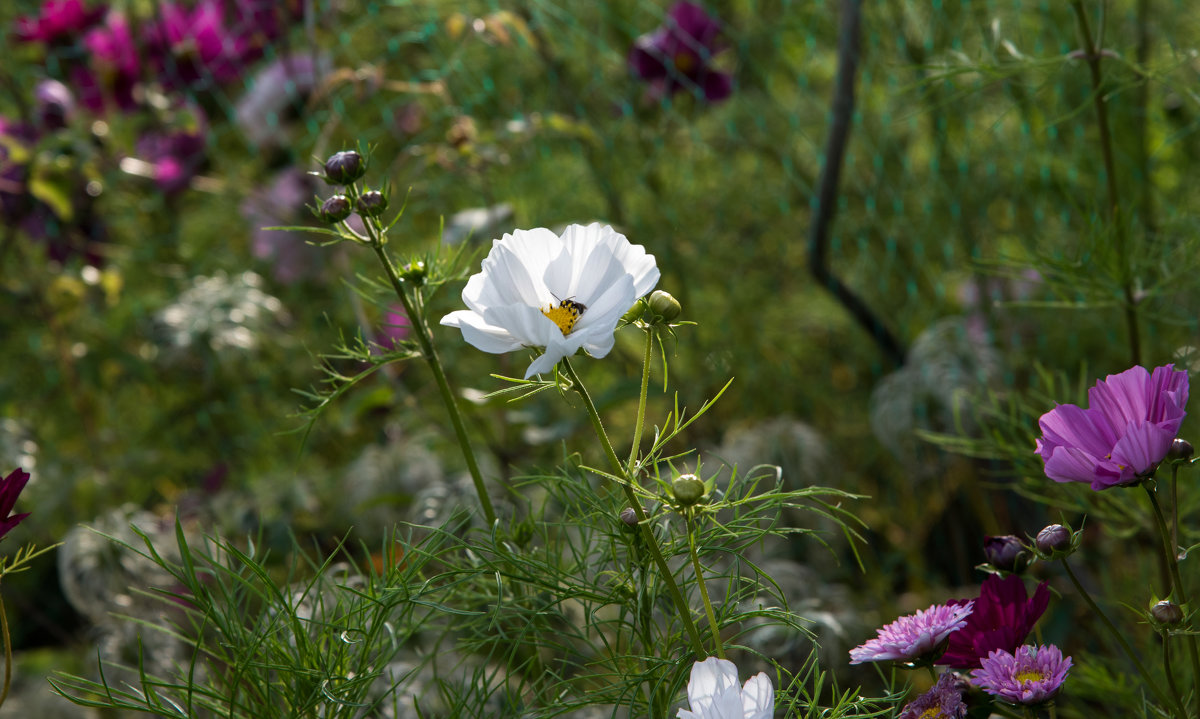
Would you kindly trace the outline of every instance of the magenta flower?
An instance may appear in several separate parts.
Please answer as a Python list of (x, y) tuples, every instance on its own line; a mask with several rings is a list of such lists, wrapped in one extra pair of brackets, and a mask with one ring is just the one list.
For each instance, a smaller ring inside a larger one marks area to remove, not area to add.
[(670, 95), (680, 90), (701, 91), (708, 102), (717, 102), (725, 99), (732, 93), (732, 76), (712, 68), (712, 57), (724, 48), (717, 40), (722, 26), (699, 5), (684, 0), (675, 4), (669, 11), (663, 25), (651, 33), (637, 37), (628, 58), (629, 66), (640, 78), (650, 83), (652, 97), (659, 98)]
[(972, 601), (961, 605), (933, 605), (912, 615), (903, 617), (877, 630), (877, 637), (850, 651), (851, 664), (879, 661), (918, 662), (933, 660), (946, 639), (966, 624), (966, 618), (972, 613)]
[(958, 677), (948, 672), (941, 675), (932, 688), (912, 702), (906, 705), (897, 719), (963, 719), (967, 712), (967, 707), (962, 698), (963, 690)]
[(402, 305), (398, 304), (393, 304), (388, 307), (379, 329), (380, 338), (385, 346), (393, 346), (407, 339), (411, 330), (410, 323)]
[[(187, 188), (206, 160), (207, 124), (204, 114), (197, 106), (188, 106), (179, 114), (180, 126), (159, 131), (146, 132), (137, 142), (138, 159), (136, 165), (137, 173), (151, 177), (162, 191), (168, 195), (177, 193)], [(121, 167), (126, 168), (128, 163), (123, 163)]]
[(1, 539), (30, 513), (11, 514), (20, 493), (24, 488), (31, 475), (19, 468), (17, 468), (0, 481), (0, 537)]
[(135, 87), (139, 79), (141, 66), (137, 47), (128, 19), (121, 13), (113, 11), (108, 13), (103, 24), (88, 31), (82, 40), (88, 54), (86, 63), (71, 67), (71, 83), (83, 105), (95, 112), (101, 112), (111, 104), (123, 110), (131, 110), (136, 106)]
[(1061, 687), (1072, 664), (1071, 657), (1064, 657), (1058, 647), (1052, 645), (1035, 647), (1030, 645), (1025, 645), (1018, 648), (1014, 654), (1001, 650), (992, 651), (983, 661), (981, 667), (972, 671), (972, 682), (996, 698), (1013, 704), (1028, 705), (1040, 704), (1053, 698)]
[(199, 0), (191, 10), (178, 3), (164, 2), (159, 7), (159, 19), (147, 28), (144, 35), (148, 53), (157, 63), (160, 75), (168, 89), (175, 89), (225, 83), (240, 76), (248, 46), (247, 41), (226, 29), (224, 22), (224, 7), (216, 0)]
[(1037, 441), (1036, 451), (1044, 459), (1046, 476), (1058, 482), (1088, 482), (1094, 491), (1131, 483), (1153, 470), (1166, 455), (1186, 414), (1184, 409), (1188, 396), (1188, 376), (1185, 370), (1174, 370), (1173, 365), (1166, 365), (1149, 372), (1139, 365), (1116, 375), (1111, 375), (1089, 390), (1089, 409), (1083, 409), (1074, 405), (1059, 405), (1038, 420), (1043, 436)]
[(17, 18), (15, 22), (14, 35), (19, 41), (52, 44), (59, 41), (71, 41), (78, 34), (98, 22), (106, 10), (104, 6), (98, 6), (91, 9), (86, 8), (81, 0), (46, 0), (36, 17), (23, 16)]
[(1024, 582), (1019, 576), (1011, 575), (1003, 578), (993, 575), (983, 580), (979, 598), (972, 600), (951, 600), (950, 605), (962, 605), (973, 602), (974, 609), (961, 630), (951, 635), (945, 653), (935, 663), (959, 669), (970, 669), (979, 667), (982, 660), (995, 650), (1012, 652), (1023, 643), (1047, 607), (1049, 600), (1049, 590), (1045, 582), (1039, 584), (1032, 598), (1028, 598)]

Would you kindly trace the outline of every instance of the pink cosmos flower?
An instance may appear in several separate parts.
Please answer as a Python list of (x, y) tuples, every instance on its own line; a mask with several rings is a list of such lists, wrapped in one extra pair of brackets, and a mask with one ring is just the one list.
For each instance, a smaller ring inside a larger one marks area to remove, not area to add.
[(1038, 420), (1043, 436), (1037, 441), (1036, 451), (1044, 459), (1046, 476), (1058, 482), (1088, 482), (1094, 491), (1131, 483), (1153, 470), (1166, 455), (1186, 414), (1184, 409), (1188, 396), (1188, 372), (1166, 365), (1149, 372), (1143, 367), (1136, 366), (1116, 375), (1111, 375), (1089, 390), (1089, 409), (1083, 409), (1075, 405), (1059, 405)]
[(993, 575), (983, 580), (979, 598), (972, 600), (951, 600), (950, 605), (960, 605), (973, 602), (974, 608), (962, 629), (950, 635), (946, 652), (934, 663), (960, 669), (978, 668), (982, 660), (995, 650), (1014, 651), (1022, 644), (1048, 606), (1049, 590), (1045, 581), (1038, 585), (1032, 598), (1028, 598), (1024, 582), (1019, 576), (1011, 575), (1003, 578)]
[(877, 637), (850, 651), (851, 664), (880, 661), (917, 662), (931, 660), (947, 638), (964, 626), (973, 609), (973, 602), (968, 601), (964, 604), (933, 605), (912, 615), (902, 617), (876, 631)]
[(1053, 698), (1061, 688), (1072, 665), (1071, 657), (1063, 657), (1059, 648), (1053, 645), (1039, 646), (1024, 645), (1018, 648), (1015, 653), (999, 650), (992, 651), (979, 668), (972, 671), (972, 682), (1000, 700), (1014, 704), (1030, 706), (1040, 704)]

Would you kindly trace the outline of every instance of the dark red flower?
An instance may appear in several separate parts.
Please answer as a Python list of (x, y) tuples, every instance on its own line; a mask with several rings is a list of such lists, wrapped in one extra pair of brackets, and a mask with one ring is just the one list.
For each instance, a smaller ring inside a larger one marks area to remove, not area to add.
[(168, 89), (175, 89), (225, 83), (240, 76), (247, 48), (247, 40), (237, 36), (226, 27), (224, 7), (216, 0), (200, 0), (190, 11), (179, 3), (165, 2), (159, 5), (159, 19), (147, 28), (143, 36), (149, 56), (157, 63), (160, 77)]
[(31, 476), (20, 468), (16, 468), (0, 482), (0, 539), (4, 536), (26, 517), (30, 513), (11, 514), (17, 499)]
[[(1019, 576), (1010, 575), (1002, 579), (994, 574), (983, 581), (979, 597), (974, 600), (974, 609), (963, 628), (950, 635), (948, 647), (936, 664), (961, 669), (977, 669), (993, 650), (1002, 650), (1011, 654), (1021, 646), (1037, 621), (1044, 612), (1049, 602), (1049, 591), (1045, 582), (1039, 584), (1032, 598), (1028, 597), (1024, 582)], [(964, 604), (973, 600), (959, 599), (947, 603), (953, 605)]]
[(669, 11), (663, 25), (651, 33), (637, 37), (628, 59), (631, 68), (640, 78), (650, 83), (652, 94), (666, 96), (681, 90), (700, 91), (709, 102), (722, 101), (732, 93), (732, 76), (712, 68), (712, 57), (724, 48), (718, 41), (721, 25), (699, 5), (685, 0), (675, 4)]

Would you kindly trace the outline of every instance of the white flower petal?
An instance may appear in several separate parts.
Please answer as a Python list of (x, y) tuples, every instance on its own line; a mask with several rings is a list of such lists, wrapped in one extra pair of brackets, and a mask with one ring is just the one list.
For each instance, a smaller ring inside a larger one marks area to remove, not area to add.
[(513, 351), (525, 345), (503, 327), (490, 325), (478, 314), (472, 311), (460, 310), (448, 314), (441, 319), (441, 325), (460, 328), (463, 334), (464, 340), (481, 351), (498, 354)]
[(537, 308), (522, 304), (507, 305), (487, 308), (481, 315), (488, 324), (505, 328), (526, 347), (545, 347), (558, 339), (562, 338), (561, 330)]
[(737, 688), (738, 684), (737, 668), (732, 662), (714, 657), (710, 657), (703, 661), (694, 663), (691, 673), (688, 688), (688, 698), (693, 710), (697, 709), (697, 704), (710, 704), (718, 695), (731, 687)]
[(761, 672), (745, 683), (742, 692), (742, 706), (745, 719), (771, 719), (774, 713), (774, 691), (773, 684), (765, 673)]

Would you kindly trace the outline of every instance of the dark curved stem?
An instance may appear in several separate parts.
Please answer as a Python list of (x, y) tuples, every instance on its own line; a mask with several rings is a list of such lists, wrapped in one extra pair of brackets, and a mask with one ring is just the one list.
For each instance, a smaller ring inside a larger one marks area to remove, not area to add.
[(904, 363), (905, 351), (898, 340), (864, 301), (830, 269), (828, 255), (830, 231), (836, 212), (839, 180), (853, 117), (861, 19), (861, 0), (842, 0), (836, 81), (832, 111), (832, 122), (824, 153), (825, 160), (819, 180), (817, 202), (808, 238), (809, 269), (814, 278), (828, 290), (869, 334), (889, 361), (896, 367)]

